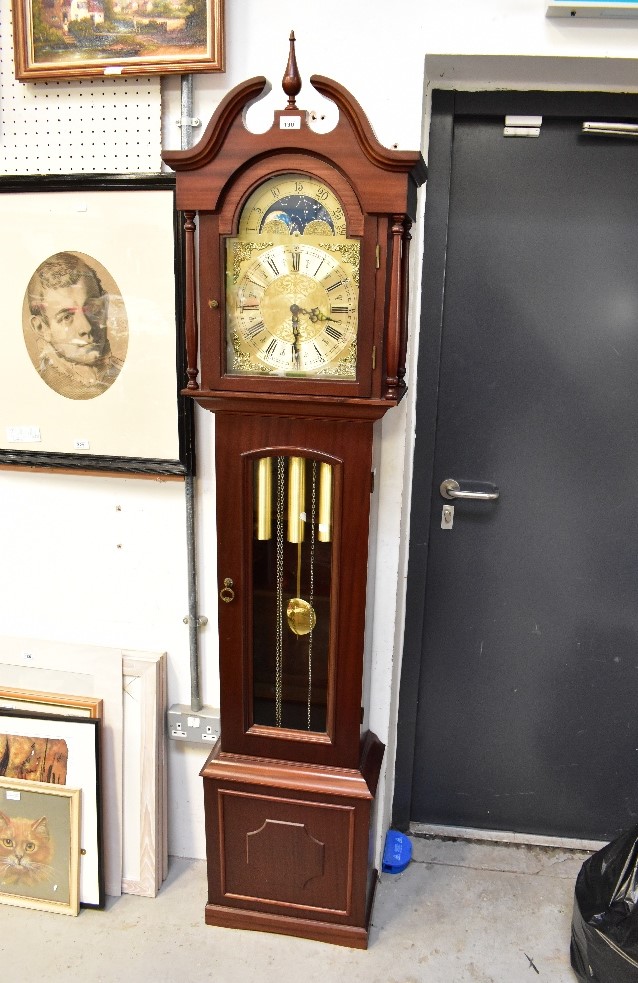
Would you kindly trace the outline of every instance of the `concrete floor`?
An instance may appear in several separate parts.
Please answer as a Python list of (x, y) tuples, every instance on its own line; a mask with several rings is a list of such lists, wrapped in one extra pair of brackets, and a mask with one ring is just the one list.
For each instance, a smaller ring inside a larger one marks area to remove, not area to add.
[(368, 951), (354, 950), (301, 939), (209, 927), (204, 924), (206, 893), (205, 863), (201, 861), (172, 859), (168, 878), (156, 900), (126, 896), (109, 899), (105, 911), (82, 909), (78, 918), (3, 906), (0, 913), (2, 978), (9, 983), (26, 983), (77, 980), (105, 983), (134, 980), (161, 983), (325, 983), (501, 983), (576, 983), (568, 961), (573, 892), (576, 876), (587, 854), (570, 850), (414, 838), (414, 859), (401, 875), (382, 875), (378, 888)]

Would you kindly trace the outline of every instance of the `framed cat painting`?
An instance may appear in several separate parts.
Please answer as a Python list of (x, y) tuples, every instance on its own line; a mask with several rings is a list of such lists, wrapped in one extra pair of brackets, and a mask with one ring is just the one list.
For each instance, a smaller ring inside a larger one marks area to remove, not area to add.
[[(39, 783), (43, 785), (81, 789), (81, 823), (80, 902), (82, 906), (102, 908), (105, 902), (103, 868), (100, 766), (101, 722), (99, 718), (64, 716), (0, 707), (0, 778)], [(0, 846), (3, 833), (0, 823)]]
[(0, 778), (0, 903), (74, 915), (79, 913), (80, 809), (80, 790), (38, 782)]

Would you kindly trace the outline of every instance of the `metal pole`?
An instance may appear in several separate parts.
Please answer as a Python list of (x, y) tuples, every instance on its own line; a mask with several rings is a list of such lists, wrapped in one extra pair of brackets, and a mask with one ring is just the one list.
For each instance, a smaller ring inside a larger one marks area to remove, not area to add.
[(188, 474), (185, 481), (187, 554), (188, 574), (188, 619), (191, 687), (191, 709), (195, 712), (202, 710), (202, 702), (200, 692), (199, 653), (198, 637), (199, 627), (195, 539), (195, 506), (194, 477)]
[[(202, 709), (200, 690), (199, 645), (198, 633), (199, 629), (195, 525), (195, 499), (194, 476), (187, 475), (185, 481), (186, 521), (188, 580), (188, 619), (191, 687), (191, 708), (195, 713)], [(181, 75), (181, 149), (188, 149), (192, 145), (193, 135), (192, 119), (193, 93), (193, 74)]]
[(181, 75), (181, 117), (180, 121), (181, 133), (181, 149), (188, 149), (192, 146), (193, 136), (192, 115), (193, 99), (193, 74)]

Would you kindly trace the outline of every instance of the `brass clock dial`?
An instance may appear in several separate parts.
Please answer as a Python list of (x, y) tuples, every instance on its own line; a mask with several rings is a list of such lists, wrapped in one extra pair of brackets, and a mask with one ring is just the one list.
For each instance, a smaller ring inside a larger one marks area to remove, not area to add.
[(330, 245), (315, 245), (305, 241), (283, 244), (255, 241), (251, 250), (240, 239), (229, 243), (232, 282), (227, 293), (228, 371), (235, 373), (273, 373), (286, 375), (356, 377), (356, 343), (358, 302), (358, 242), (349, 245), (350, 262)]
[(326, 186), (302, 174), (285, 174), (267, 180), (252, 193), (241, 212), (238, 236), (226, 240), (226, 305), (227, 373), (241, 375), (269, 375), (356, 380), (360, 241), (346, 238), (345, 215), (336, 195)]

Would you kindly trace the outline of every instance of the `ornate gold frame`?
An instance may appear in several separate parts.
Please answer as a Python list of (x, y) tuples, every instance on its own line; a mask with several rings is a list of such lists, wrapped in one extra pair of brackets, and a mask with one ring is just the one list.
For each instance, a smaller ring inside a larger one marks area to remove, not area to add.
[[(88, 17), (74, 23), (63, 16), (61, 5), (55, 4), (47, 8), (47, 20), (43, 14), (41, 0), (12, 0), (13, 12), (15, 73), (17, 79), (24, 81), (70, 79), (132, 75), (161, 75), (179, 73), (224, 71), (224, 0), (197, 0), (199, 17), (196, 10), (189, 25), (188, 19), (146, 16), (124, 17), (108, 25), (100, 18), (99, 8)], [(175, 34), (175, 43), (162, 49), (162, 40)], [(196, 43), (188, 44), (189, 33)]]

